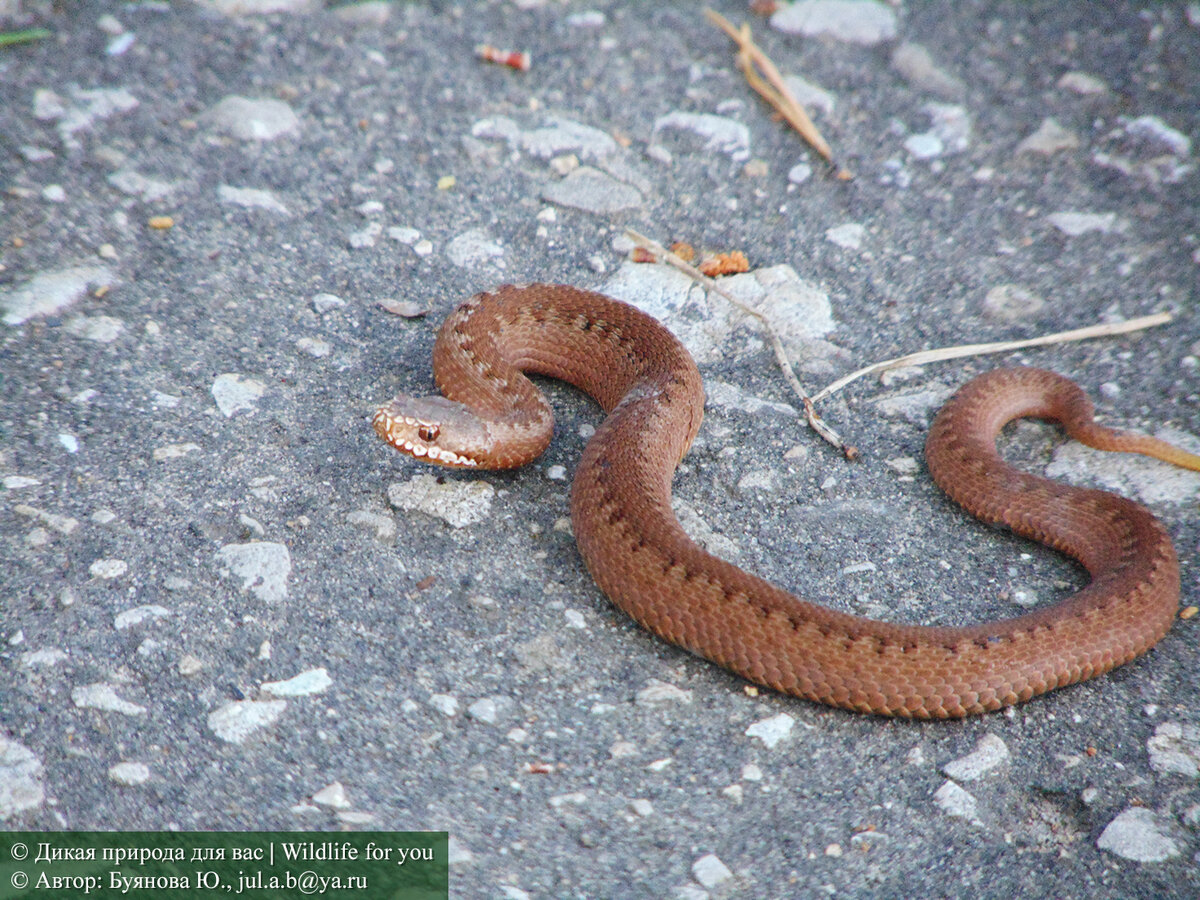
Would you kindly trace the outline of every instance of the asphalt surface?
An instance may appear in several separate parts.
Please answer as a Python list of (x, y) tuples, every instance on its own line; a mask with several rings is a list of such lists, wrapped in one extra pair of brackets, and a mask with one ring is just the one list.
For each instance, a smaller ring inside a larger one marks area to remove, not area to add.
[[(920, 724), (854, 715), (762, 691), (643, 632), (612, 607), (587, 576), (565, 522), (570, 475), (599, 410), (563, 385), (549, 385), (560, 431), (543, 461), (521, 472), (437, 475), (391, 452), (370, 430), (372, 410), (398, 389), (425, 393), (435, 326), (459, 300), (503, 281), (558, 281), (625, 294), (709, 341), (697, 350), (711, 397), (704, 430), (675, 482), (685, 523), (748, 570), (848, 611), (909, 622), (974, 622), (1063, 597), (1084, 578), (1069, 561), (971, 521), (937, 492), (919, 460), (931, 413), (953, 387), (998, 362), (1053, 367), (1087, 387), (1107, 423), (1200, 442), (1200, 149), (1200, 10), (1193, 5), (936, 2), (855, 8), (855, 22), (883, 22), (878, 35), (791, 35), (731, 2), (715, 6), (735, 23), (747, 19), (780, 69), (820, 87), (814, 118), (854, 179), (841, 182), (749, 90), (734, 66), (732, 44), (690, 4), (436, 3), (237, 15), (185, 4), (83, 3), (64, 13), (28, 4), (5, 24), (47, 26), (50, 39), (0, 49), (0, 638), (0, 817), (10, 829), (430, 829), (450, 832), (453, 897), (1192, 897), (1200, 895), (1200, 727), (1197, 619), (1182, 620), (1151, 654), (1106, 676), (983, 719)], [(669, 272), (629, 262), (624, 227), (713, 251), (740, 250), (826, 318), (788, 343), (811, 390), (858, 366), (927, 347), (1024, 337), (1164, 311), (1175, 321), (1134, 335), (952, 362), (852, 384), (821, 407), (862, 458), (847, 464), (778, 404), (795, 404), (761, 335)], [(1183, 606), (1200, 605), (1198, 481), (1155, 463), (1095, 458), (1041, 425), (1019, 425), (1008, 442), (1010, 456), (1036, 471), (1121, 490), (1147, 503), (1169, 528), (1182, 561)], [(528, 72), (476, 60), (478, 43), (532, 53)], [(424, 318), (395, 315), (384, 300), (430, 310)]]

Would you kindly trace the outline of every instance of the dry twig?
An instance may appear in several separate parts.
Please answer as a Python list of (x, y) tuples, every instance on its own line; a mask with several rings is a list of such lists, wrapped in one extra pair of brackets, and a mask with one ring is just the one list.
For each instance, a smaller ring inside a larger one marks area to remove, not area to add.
[(753, 41), (749, 25), (744, 23), (737, 29), (728, 20), (713, 10), (705, 9), (705, 16), (738, 44), (738, 65), (750, 86), (766, 100), (813, 148), (818, 154), (837, 170), (837, 177), (842, 180), (853, 178), (852, 173), (836, 164), (830, 147), (803, 108), (791, 93), (778, 69), (766, 54)]
[(838, 434), (817, 413), (812, 400), (799, 382), (780, 338), (768, 319), (764, 314), (740, 301), (711, 278), (660, 244), (628, 227), (625, 234), (644, 250), (649, 252), (664, 262), (678, 269), (721, 296), (738, 309), (755, 318), (761, 323), (772, 345), (776, 357), (785, 378), (802, 403), (808, 423), (822, 438), (841, 451), (849, 459), (855, 459), (858, 454), (857, 448), (844, 443)]

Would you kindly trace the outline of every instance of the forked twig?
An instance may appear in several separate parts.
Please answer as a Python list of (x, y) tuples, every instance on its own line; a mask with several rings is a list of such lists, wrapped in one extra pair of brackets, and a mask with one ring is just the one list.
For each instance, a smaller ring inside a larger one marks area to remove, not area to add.
[(849, 459), (854, 460), (858, 454), (857, 447), (845, 444), (835, 430), (828, 425), (817, 413), (813, 402), (797, 378), (782, 342), (768, 318), (761, 312), (747, 305), (735, 297), (717, 282), (660, 244), (630, 228), (626, 228), (626, 235), (638, 245), (664, 262), (680, 270), (710, 290), (718, 294), (738, 309), (758, 320), (769, 338), (778, 363), (787, 381), (802, 403), (809, 426), (834, 447), (840, 450)]

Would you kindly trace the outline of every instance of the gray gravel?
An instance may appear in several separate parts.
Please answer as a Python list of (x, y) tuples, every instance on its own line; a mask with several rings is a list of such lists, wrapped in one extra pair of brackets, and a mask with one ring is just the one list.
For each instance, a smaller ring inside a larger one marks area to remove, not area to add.
[[(566, 519), (570, 475), (599, 412), (562, 385), (549, 385), (561, 429), (545, 458), (525, 471), (477, 476), (430, 472), (386, 449), (369, 428), (372, 409), (398, 389), (425, 392), (434, 328), (460, 299), (502, 281), (560, 281), (607, 290), (661, 315), (695, 350), (711, 393), (706, 426), (676, 480), (680, 517), (715, 553), (840, 609), (898, 620), (950, 624), (1012, 614), (1069, 593), (1082, 574), (1052, 554), (971, 522), (935, 491), (920, 460), (930, 416), (955, 386), (997, 362), (1038, 363), (1086, 384), (1107, 421), (1200, 447), (1200, 323), (1200, 5), (801, 2), (753, 26), (762, 44), (805, 94), (853, 181), (839, 182), (750, 92), (734, 68), (731, 44), (688, 4), (557, 3), (364, 4), (331, 11), (285, 0), (67, 4), (2, 2), (8, 26), (47, 25), (52, 39), (0, 50), (0, 639), (0, 820), (6, 828), (448, 829), (454, 897), (1196, 897), (1200, 892), (1200, 710), (1196, 619), (1181, 621), (1151, 655), (1110, 675), (982, 720), (928, 725), (857, 716), (750, 689), (725, 672), (649, 637), (612, 608), (583, 570)], [(746, 253), (756, 270), (727, 283), (774, 317), (812, 390), (863, 364), (925, 347), (1011, 338), (1167, 310), (1174, 323), (1136, 335), (897, 372), (853, 384), (822, 407), (863, 456), (850, 466), (805, 431), (761, 332), (671, 270), (629, 263), (626, 224), (664, 241)], [(1065, 444), (1053, 429), (1025, 423), (1012, 430), (1010, 455), (1035, 471), (1119, 490), (1150, 504), (1176, 538), (1187, 606), (1200, 604), (1200, 478), (1148, 461), (1108, 458)], [(527, 73), (476, 61), (478, 43), (532, 53)], [(749, 13), (728, 2), (717, 7), (737, 23)]]

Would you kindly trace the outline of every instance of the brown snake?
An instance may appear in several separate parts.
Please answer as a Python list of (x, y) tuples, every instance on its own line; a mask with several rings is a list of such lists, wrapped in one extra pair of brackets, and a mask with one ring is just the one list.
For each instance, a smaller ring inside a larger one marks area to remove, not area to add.
[(1075, 558), (1090, 572), (1090, 584), (1059, 603), (1012, 619), (964, 627), (907, 626), (860, 618), (808, 602), (701, 550), (682, 529), (671, 510), (670, 480), (701, 426), (704, 397), (700, 374), (684, 346), (653, 317), (603, 295), (562, 285), (535, 284), (476, 295), (447, 317), (433, 351), (434, 376), (444, 397), (397, 397), (374, 416), (374, 428), (392, 446), (418, 459), (458, 467), (510, 468), (536, 459), (552, 438), (553, 414), (541, 391), (521, 373), (537, 373), (568, 381), (596, 399), (608, 415), (583, 452), (571, 493), (571, 518), (581, 554), (599, 587), (623, 610), (653, 633), (761, 685), (850, 710), (921, 718), (954, 717), (990, 711), (1105, 672), (1144, 653), (1168, 631), (1177, 613), (1180, 589), (1178, 561), (1167, 531), (1145, 507), (1105, 491), (1072, 487), (1016, 470), (1000, 459), (994, 440), (1007, 421), (1026, 416), (1059, 421), (1069, 435), (1095, 448), (1141, 453), (1200, 470), (1200, 458), (1153, 438), (1114, 431), (1093, 423), (1091, 402), (1074, 382), (1040, 369), (1001, 369), (982, 375), (963, 387), (938, 414), (925, 445), (928, 468), (938, 486), (976, 518), (996, 523)]

